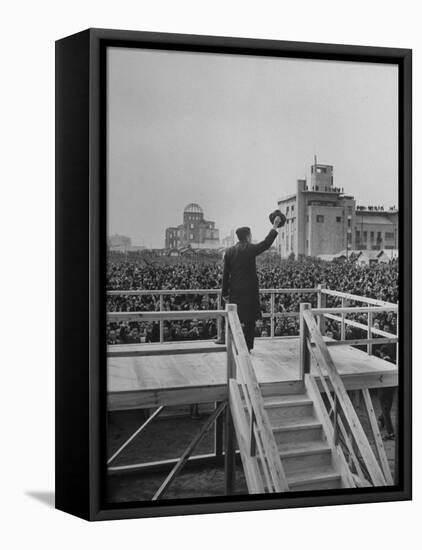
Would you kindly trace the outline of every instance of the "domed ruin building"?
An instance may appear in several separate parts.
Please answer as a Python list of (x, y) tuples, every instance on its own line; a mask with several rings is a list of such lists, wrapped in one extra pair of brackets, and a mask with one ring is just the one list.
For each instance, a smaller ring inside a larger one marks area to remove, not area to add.
[(190, 203), (185, 208), (183, 214), (183, 223), (175, 227), (167, 227), (165, 233), (165, 247), (171, 249), (176, 249), (188, 246), (199, 249), (218, 249), (220, 245), (219, 235), (219, 231), (215, 226), (215, 221), (209, 221), (204, 219), (204, 212), (201, 206), (196, 203)]

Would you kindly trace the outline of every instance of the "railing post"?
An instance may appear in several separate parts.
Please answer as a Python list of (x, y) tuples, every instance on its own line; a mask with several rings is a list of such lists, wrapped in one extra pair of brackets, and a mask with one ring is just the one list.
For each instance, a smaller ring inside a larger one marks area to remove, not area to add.
[(275, 328), (275, 320), (274, 316), (275, 312), (275, 296), (274, 292), (271, 292), (270, 297), (270, 334), (271, 338), (274, 338)]
[[(326, 284), (319, 284), (318, 286), (317, 305), (318, 308), (325, 308), (326, 306), (326, 295), (321, 291), (326, 288)], [(318, 315), (318, 324), (320, 331), (322, 335), (325, 335), (326, 326), (326, 322), (325, 315), (321, 314), (323, 315)]]
[(338, 425), (338, 402), (337, 395), (338, 394), (334, 393), (334, 401), (333, 420), (334, 440), (334, 445), (338, 445), (339, 440)]
[[(373, 318), (373, 314), (372, 312), (368, 312), (368, 321), (367, 338), (370, 339), (372, 338), (372, 332)], [(367, 351), (368, 355), (372, 355), (372, 344), (368, 344), (367, 347)]]
[[(222, 334), (222, 317), (218, 317), (217, 322), (217, 339), (220, 343), (221, 340)], [(218, 293), (217, 296), (217, 309), (220, 310), (221, 310), (222, 306), (222, 298), (220, 293)]]
[[(160, 319), (159, 323), (160, 333), (160, 343), (163, 343), (164, 341), (164, 323), (163, 319)], [(164, 301), (164, 297), (163, 294), (160, 294), (159, 299), (160, 308), (160, 312), (164, 311), (163, 310)]]
[[(340, 339), (343, 340), (347, 339), (344, 337), (346, 336), (345, 331), (345, 315), (343, 312), (341, 315), (342, 320), (341, 321), (341, 335)], [(344, 308), (345, 306), (346, 301), (345, 298), (342, 298), (341, 302), (342, 306), (340, 307)]]
[(303, 315), (305, 310), (311, 310), (311, 303), (301, 303), (300, 306), (300, 378), (303, 382), (305, 374), (310, 373), (310, 356), (307, 344), (307, 340), (309, 339), (309, 331), (305, 320)]
[[(224, 415), (220, 415), (215, 419), (214, 434), (214, 450), (215, 456), (220, 456), (223, 454), (223, 450), (224, 444), (223, 439)], [(221, 402), (215, 402), (215, 410), (220, 406)]]
[(237, 311), (237, 305), (233, 304), (226, 304), (226, 321), (225, 325), (226, 335), (227, 374), (227, 398), (225, 436), (225, 485), (226, 495), (234, 494), (235, 484), (235, 460), (236, 444), (234, 426), (230, 406), (230, 379), (236, 378), (236, 368), (233, 353), (233, 340), (228, 315), (230, 311)]

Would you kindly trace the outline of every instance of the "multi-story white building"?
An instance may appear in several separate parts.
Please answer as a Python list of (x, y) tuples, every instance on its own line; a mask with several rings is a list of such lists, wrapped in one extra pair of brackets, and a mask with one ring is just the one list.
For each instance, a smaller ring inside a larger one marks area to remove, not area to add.
[(381, 207), (356, 207), (356, 202), (353, 196), (345, 194), (343, 188), (334, 187), (333, 166), (315, 163), (311, 167), (310, 183), (306, 180), (297, 180), (296, 193), (284, 197), (278, 201), (278, 207), (286, 216), (286, 223), (279, 233), (278, 242), (278, 251), (282, 257), (287, 257), (293, 253), (295, 257), (302, 256), (316, 256), (328, 254), (336, 254), (344, 250), (347, 256), (349, 250), (358, 249), (379, 250), (383, 248), (397, 248), (398, 236), (398, 212), (395, 208), (386, 211)]

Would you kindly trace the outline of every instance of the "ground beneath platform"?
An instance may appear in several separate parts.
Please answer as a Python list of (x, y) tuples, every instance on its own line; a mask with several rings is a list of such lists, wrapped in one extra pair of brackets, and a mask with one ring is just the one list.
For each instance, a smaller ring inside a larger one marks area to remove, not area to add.
[[(155, 419), (142, 434), (127, 447), (113, 464), (116, 466), (128, 464), (178, 458), (182, 453), (205, 422), (213, 407), (207, 403), (199, 406), (200, 418), (189, 418), (189, 407), (175, 407), (167, 412), (173, 415)], [(220, 466), (200, 469), (192, 466), (186, 466), (173, 482), (165, 496), (166, 499), (179, 499), (183, 498), (224, 496), (224, 469)], [(113, 503), (150, 500), (166, 477), (169, 470), (164, 472), (143, 474), (131, 473), (108, 476), (107, 485), (108, 500)], [(141, 410), (109, 412), (109, 436), (108, 445), (109, 457), (138, 428), (145, 418), (145, 413)], [(195, 450), (194, 455), (213, 453), (214, 433), (212, 427)], [(357, 408), (358, 415), (375, 453), (376, 452), (368, 419), (362, 402)], [(247, 494), (247, 489), (241, 465), (236, 471), (236, 494)], [(384, 442), (391, 470), (394, 476), (395, 441), (388, 440)], [(381, 413), (376, 391), (371, 389), (371, 395), (377, 416)], [(397, 399), (394, 399), (392, 413), (393, 425), (395, 425), (397, 406)]]

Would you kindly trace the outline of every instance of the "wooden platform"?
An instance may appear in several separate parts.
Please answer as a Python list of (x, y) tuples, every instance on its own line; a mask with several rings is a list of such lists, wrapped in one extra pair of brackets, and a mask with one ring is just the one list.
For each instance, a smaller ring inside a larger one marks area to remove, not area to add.
[[(156, 407), (160, 405), (170, 405), (219, 401), (226, 398), (226, 355), (224, 346), (219, 346), (209, 341), (198, 342), (109, 346), (111, 354), (108, 358), (108, 407), (110, 411), (119, 410)], [(251, 355), (257, 377), (264, 395), (286, 394), (295, 392), (302, 383), (299, 379), (299, 338), (289, 338), (287, 339), (257, 339)], [(398, 373), (395, 365), (348, 346), (330, 347), (330, 353), (347, 389), (355, 389), (394, 386), (398, 384)], [(194, 349), (200, 347), (200, 353), (194, 353)]]

